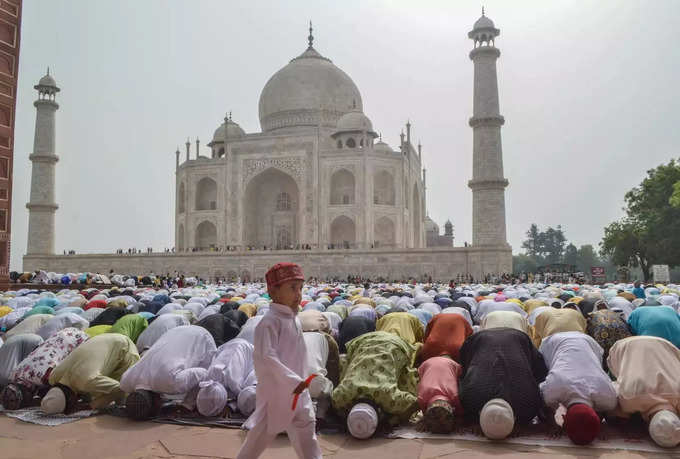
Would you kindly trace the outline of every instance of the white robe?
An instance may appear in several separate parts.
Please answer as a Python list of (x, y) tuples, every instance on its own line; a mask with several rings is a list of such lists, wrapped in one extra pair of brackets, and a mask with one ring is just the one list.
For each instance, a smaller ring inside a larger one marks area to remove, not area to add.
[(221, 384), (226, 388), (230, 399), (236, 399), (241, 391), (247, 387), (256, 385), (257, 383), (254, 367), (253, 357), (254, 349), (253, 345), (242, 339), (236, 338), (225, 343), (218, 348), (210, 366), (208, 369), (208, 378)]
[(609, 376), (605, 373), (602, 367), (603, 349), (592, 337), (580, 332), (571, 331), (554, 334), (543, 339), (539, 351), (543, 356), (549, 372), (544, 382), (539, 385), (546, 405), (556, 408), (561, 404), (568, 408), (571, 404), (582, 403), (592, 407), (595, 411), (604, 412), (615, 410), (617, 403), (617, 394)]
[(147, 390), (163, 394), (185, 394), (195, 388), (199, 383), (207, 378), (207, 368), (211, 361), (216, 349), (213, 338), (207, 330), (198, 326), (189, 325), (176, 327), (166, 332), (145, 354), (141, 360), (127, 370), (121, 378), (120, 387), (124, 392), (129, 393), (139, 390)]
[(309, 418), (314, 419), (313, 406), (308, 391), (304, 391), (300, 394), (295, 412), (292, 408), (294, 389), (307, 378), (307, 351), (300, 321), (290, 308), (273, 302), (268, 312), (256, 327), (254, 341), (254, 364), (258, 382), (255, 411), (247, 420), (245, 426), (250, 429), (261, 423), (266, 423), (267, 433), (273, 435), (288, 429), (296, 412), (307, 410)]
[(150, 348), (168, 331), (179, 326), (185, 326), (189, 325), (189, 321), (183, 316), (176, 314), (165, 314), (155, 318), (151, 323), (139, 336), (136, 343), (139, 352), (141, 353)]

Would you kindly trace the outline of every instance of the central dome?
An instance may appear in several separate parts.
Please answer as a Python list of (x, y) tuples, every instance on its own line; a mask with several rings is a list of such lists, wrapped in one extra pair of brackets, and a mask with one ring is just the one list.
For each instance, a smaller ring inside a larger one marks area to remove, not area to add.
[(360, 92), (350, 77), (326, 58), (322, 56), (310, 45), (308, 49), (271, 77), (262, 91), (259, 102), (259, 114), (262, 131), (267, 132), (300, 127), (315, 127), (319, 124), (324, 127), (336, 127), (339, 117), (353, 110), (363, 110)]

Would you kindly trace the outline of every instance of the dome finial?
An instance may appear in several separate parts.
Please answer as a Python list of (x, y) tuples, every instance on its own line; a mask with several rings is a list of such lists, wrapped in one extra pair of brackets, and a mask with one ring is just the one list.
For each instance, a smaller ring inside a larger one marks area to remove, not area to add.
[(311, 48), (313, 47), (313, 39), (314, 41), (313, 32), (312, 22), (310, 19), (309, 26), (308, 47)]
[(47, 70), (47, 74), (49, 77), (50, 73), (50, 69), (48, 65)]
[(482, 16), (485, 16), (485, 10), (483, 5), (482, 8)]

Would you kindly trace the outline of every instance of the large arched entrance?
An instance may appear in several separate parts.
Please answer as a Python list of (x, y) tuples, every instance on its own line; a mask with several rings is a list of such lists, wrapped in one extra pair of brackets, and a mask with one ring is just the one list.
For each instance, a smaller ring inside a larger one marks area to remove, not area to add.
[(330, 233), (331, 237), (330, 241), (334, 248), (353, 248), (356, 243), (356, 230), (354, 221), (348, 217), (343, 215), (335, 218), (331, 224)]
[(216, 247), (216, 243), (217, 235), (216, 226), (212, 222), (208, 221), (204, 221), (197, 226), (195, 236), (195, 243), (194, 247), (199, 250), (209, 250)]
[(298, 186), (291, 176), (277, 169), (270, 168), (259, 174), (248, 183), (244, 197), (243, 206), (245, 218), (245, 223), (243, 231), (243, 239), (247, 245), (259, 248), (290, 248), (299, 242), (299, 212), (300, 200)]

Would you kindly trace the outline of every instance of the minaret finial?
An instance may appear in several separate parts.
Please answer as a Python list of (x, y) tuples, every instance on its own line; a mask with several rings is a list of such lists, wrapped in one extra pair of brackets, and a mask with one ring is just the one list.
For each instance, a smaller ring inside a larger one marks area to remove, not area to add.
[(229, 121), (232, 121), (232, 113), (230, 110), (229, 113), (228, 117)]
[(313, 47), (313, 39), (314, 41), (313, 32), (312, 22), (310, 19), (309, 26), (308, 47), (311, 48)]

